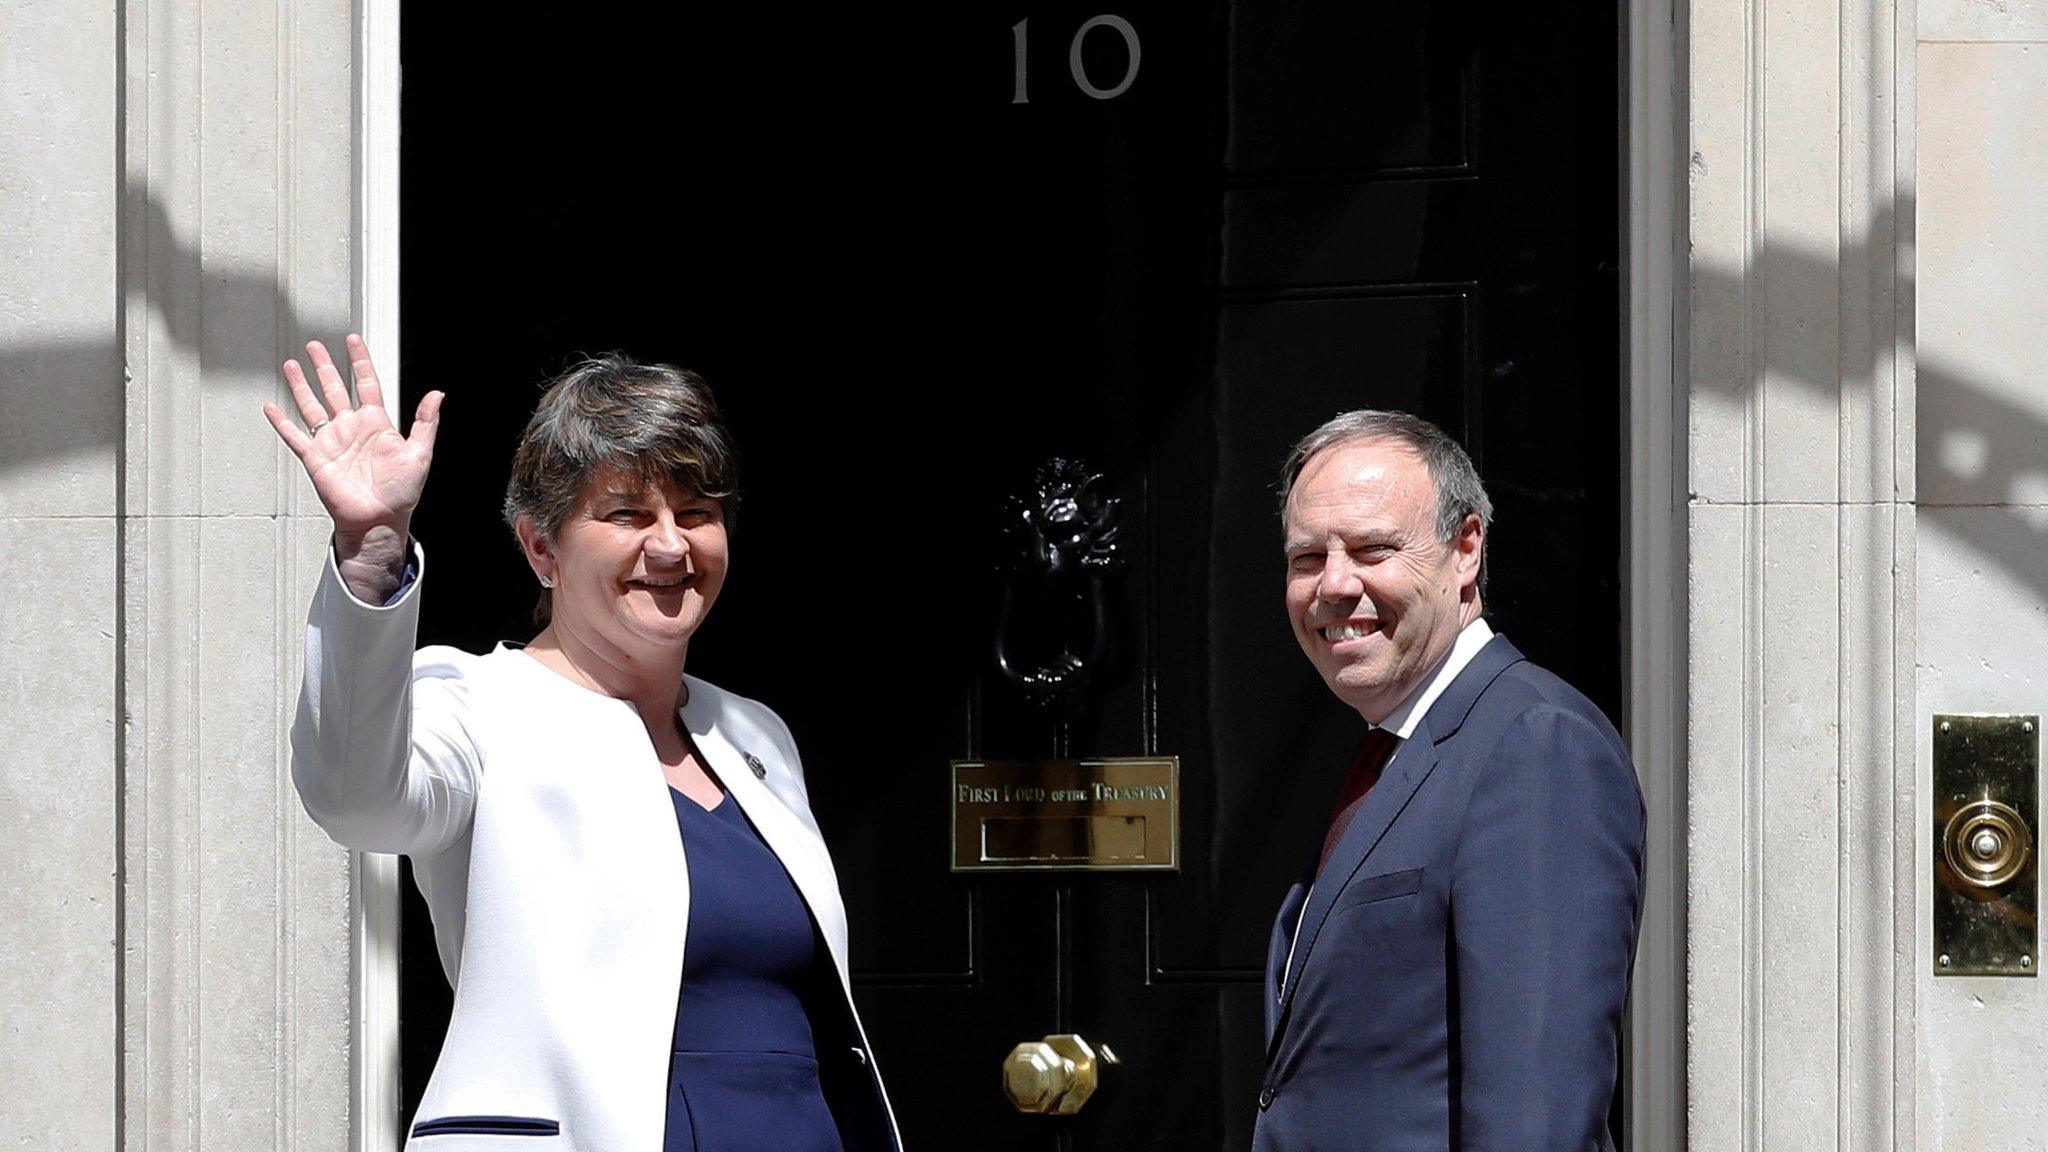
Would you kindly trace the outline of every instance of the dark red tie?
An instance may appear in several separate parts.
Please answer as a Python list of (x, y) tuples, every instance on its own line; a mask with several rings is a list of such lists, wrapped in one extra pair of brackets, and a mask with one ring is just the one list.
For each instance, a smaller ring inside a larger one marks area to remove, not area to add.
[(1383, 770), (1401, 739), (1385, 728), (1373, 727), (1363, 740), (1345, 777), (1318, 863), (1318, 874), (1350, 825), (1365, 797), (1380, 777)]

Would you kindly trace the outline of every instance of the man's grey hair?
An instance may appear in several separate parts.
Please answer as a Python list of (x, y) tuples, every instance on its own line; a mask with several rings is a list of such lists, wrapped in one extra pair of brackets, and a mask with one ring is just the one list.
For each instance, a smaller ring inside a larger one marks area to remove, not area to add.
[[(1438, 492), (1436, 535), (1444, 545), (1455, 541), (1468, 515), (1478, 515), (1483, 530), (1489, 533), (1494, 509), (1467, 451), (1435, 424), (1411, 414), (1389, 410), (1360, 409), (1339, 414), (1294, 444), (1282, 468), (1280, 499), (1283, 518), (1292, 489), (1309, 461), (1323, 451), (1352, 443), (1379, 441), (1395, 442), (1413, 451), (1426, 465)], [(1486, 583), (1486, 559), (1482, 550), (1476, 586), (1483, 596)]]

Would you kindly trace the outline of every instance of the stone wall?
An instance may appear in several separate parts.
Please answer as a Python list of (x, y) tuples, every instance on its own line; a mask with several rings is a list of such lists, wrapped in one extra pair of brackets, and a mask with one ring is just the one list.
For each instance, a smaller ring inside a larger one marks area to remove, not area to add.
[[(1923, 0), (1919, 12), (1918, 74), (1919, 534), (1916, 571), (1920, 594), (1915, 738), (1922, 781), (1931, 779), (1931, 716), (1938, 712), (2017, 712), (2048, 716), (2048, 337), (2048, 6)], [(1920, 988), (1920, 1148), (2048, 1149), (2048, 992), (2038, 978), (1935, 977), (1928, 942), (1912, 957)], [(1931, 833), (1920, 832), (1916, 872), (1927, 877), (1933, 865)], [(1931, 941), (1931, 900), (1923, 892), (1917, 921), (1923, 942)], [(1932, 828), (1932, 796), (1922, 795), (1915, 827)]]
[(2, 1082), (10, 1142), (34, 1149), (346, 1148), (350, 1141), (350, 863), (301, 814), (284, 773), (288, 699), (295, 689), (304, 609), (321, 553), (324, 517), (258, 411), (277, 391), (275, 365), (307, 334), (339, 335), (356, 316), (355, 18), (349, 7), (300, 2), (61, 4), (28, 0), (0, 17), (0, 470), (0, 580), (13, 604), (0, 620), (11, 737), (0, 746), (0, 789), (14, 828), (0, 866)]

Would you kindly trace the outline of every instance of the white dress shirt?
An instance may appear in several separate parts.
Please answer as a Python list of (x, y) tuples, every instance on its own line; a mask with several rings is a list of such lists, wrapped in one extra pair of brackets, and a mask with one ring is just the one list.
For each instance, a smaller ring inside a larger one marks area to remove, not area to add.
[(1389, 730), (1403, 741), (1409, 738), (1428, 709), (1493, 637), (1494, 632), (1482, 617), (1476, 618), (1462, 629), (1454, 641), (1454, 645), (1420, 687), (1375, 727)]

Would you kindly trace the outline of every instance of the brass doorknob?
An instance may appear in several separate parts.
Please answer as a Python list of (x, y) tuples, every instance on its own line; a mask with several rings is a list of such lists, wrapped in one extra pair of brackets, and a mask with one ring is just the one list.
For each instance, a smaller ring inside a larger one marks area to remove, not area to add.
[(1017, 1045), (1006, 1058), (1003, 1068), (1005, 1094), (1020, 1112), (1067, 1116), (1078, 1112), (1097, 1088), (1099, 1066), (1118, 1064), (1118, 1059), (1108, 1045), (1092, 1045), (1077, 1034), (1059, 1034)]
[(1948, 864), (1954, 873), (1966, 883), (1983, 888), (1996, 888), (2013, 880), (2024, 868), (2030, 855), (2031, 843), (2025, 822), (2017, 811), (2002, 802), (1987, 799), (1964, 805), (1949, 819), (1944, 836), (1944, 849)]

